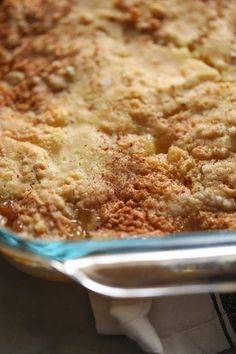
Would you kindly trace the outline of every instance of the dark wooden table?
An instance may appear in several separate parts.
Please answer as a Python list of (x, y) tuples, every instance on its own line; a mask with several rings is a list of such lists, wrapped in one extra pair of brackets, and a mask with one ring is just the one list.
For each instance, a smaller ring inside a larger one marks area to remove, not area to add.
[[(136, 344), (122, 336), (101, 336), (96, 333), (93, 316), (86, 291), (81, 287), (76, 284), (70, 283), (66, 284), (50, 282), (37, 279), (24, 274), (15, 269), (0, 258), (0, 353), (3, 354), (142, 354), (143, 352)], [(236, 354), (236, 350), (222, 353), (223, 354)]]

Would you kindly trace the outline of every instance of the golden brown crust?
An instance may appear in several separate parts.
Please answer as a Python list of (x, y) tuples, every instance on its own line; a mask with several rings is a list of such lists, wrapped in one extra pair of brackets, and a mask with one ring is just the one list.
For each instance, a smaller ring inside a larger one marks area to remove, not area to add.
[(154, 236), (190, 230), (236, 229), (236, 85), (236, 44), (235, 27), (236, 11), (235, 0), (197, 0), (191, 1), (169, 0), (61, 0), (41, 0), (33, 1), (5, 0), (0, 8), (0, 222), (23, 235), (45, 238), (120, 237), (140, 234)]

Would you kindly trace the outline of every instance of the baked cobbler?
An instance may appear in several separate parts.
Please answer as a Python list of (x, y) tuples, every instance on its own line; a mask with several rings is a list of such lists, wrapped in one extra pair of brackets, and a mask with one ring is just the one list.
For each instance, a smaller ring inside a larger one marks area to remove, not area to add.
[(138, 235), (157, 236), (186, 231), (222, 229), (236, 230), (236, 0), (230, 0), (56, 0), (4, 0), (0, 7), (0, 223), (25, 237), (58, 239), (105, 238), (133, 237)]

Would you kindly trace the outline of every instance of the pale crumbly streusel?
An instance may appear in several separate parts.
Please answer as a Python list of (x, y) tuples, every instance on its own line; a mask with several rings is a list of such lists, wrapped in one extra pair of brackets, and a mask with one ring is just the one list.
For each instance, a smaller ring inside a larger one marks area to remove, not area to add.
[(107, 238), (137, 235), (159, 235), (190, 230), (236, 229), (236, 0), (59, 0), (4, 0), (0, 7), (0, 223), (27, 237), (73, 239), (82, 238)]

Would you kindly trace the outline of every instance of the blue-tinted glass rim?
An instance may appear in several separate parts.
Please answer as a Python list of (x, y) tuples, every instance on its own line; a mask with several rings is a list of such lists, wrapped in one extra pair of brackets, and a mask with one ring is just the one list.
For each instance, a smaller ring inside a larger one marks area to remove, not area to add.
[(104, 253), (108, 254), (158, 250), (183, 249), (200, 247), (236, 245), (236, 232), (231, 232), (226, 230), (218, 231), (192, 232), (178, 234), (174, 234), (164, 237), (148, 237), (139, 236), (125, 239), (105, 240), (58, 241), (45, 241), (33, 239), (25, 239), (4, 228), (0, 228), (0, 245), (9, 247), (13, 250), (22, 250), (28, 253), (47, 258), (61, 261), (78, 258), (94, 254)]

